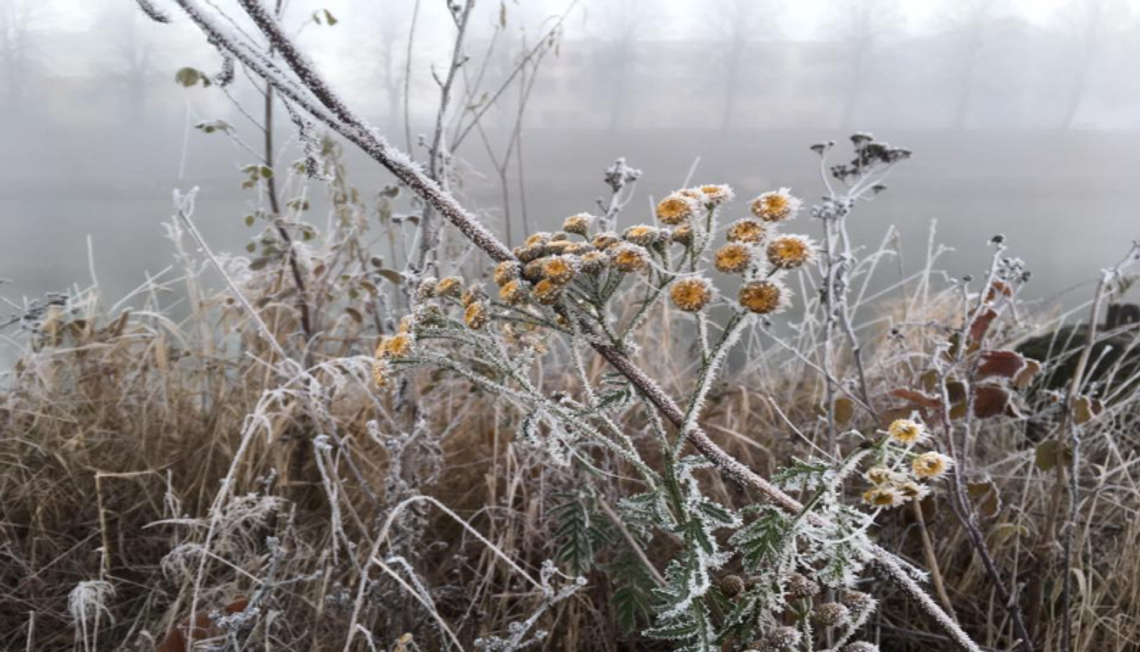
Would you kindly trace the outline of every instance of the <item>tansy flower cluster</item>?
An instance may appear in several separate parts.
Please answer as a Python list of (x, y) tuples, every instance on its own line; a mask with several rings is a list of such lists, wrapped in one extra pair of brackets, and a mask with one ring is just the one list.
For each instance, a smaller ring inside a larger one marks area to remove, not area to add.
[(928, 437), (925, 425), (909, 419), (898, 419), (889, 424), (885, 444), (896, 444), (895, 448), (884, 447), (884, 453), (876, 464), (867, 470), (864, 476), (870, 486), (862, 495), (864, 503), (875, 508), (894, 508), (912, 501), (920, 501), (930, 493), (930, 488), (922, 482), (938, 479), (943, 476), (953, 463), (950, 458), (936, 451), (929, 451), (918, 454), (911, 452), (913, 447), (926, 441)]

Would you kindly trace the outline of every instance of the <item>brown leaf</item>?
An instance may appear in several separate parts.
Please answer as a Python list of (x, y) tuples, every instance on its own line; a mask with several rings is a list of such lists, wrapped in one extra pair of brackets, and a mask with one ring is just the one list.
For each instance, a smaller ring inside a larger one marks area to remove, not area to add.
[(1000, 386), (992, 385), (977, 385), (974, 389), (974, 415), (979, 418), (988, 418), (1001, 415), (1012, 409), (1010, 401), (1011, 396), (1009, 392)]
[(1072, 460), (1072, 452), (1067, 445), (1063, 445), (1056, 440), (1048, 440), (1038, 445), (1035, 450), (1035, 463), (1037, 467), (1043, 471), (1049, 471), (1059, 464), (1067, 466), (1071, 464)]
[(986, 350), (981, 353), (981, 361), (977, 368), (978, 377), (988, 377), (995, 376), (1007, 378), (1012, 378), (1018, 374), (1026, 364), (1025, 358), (1015, 351), (1003, 350)]
[(913, 408), (893, 408), (885, 410), (879, 412), (880, 427), (887, 428), (894, 421), (900, 419), (906, 419), (912, 416)]
[(991, 324), (998, 315), (996, 311), (991, 308), (987, 308), (975, 318), (969, 329), (969, 334), (972, 341), (977, 342), (983, 338)]
[(1084, 424), (1096, 418), (1103, 410), (1103, 403), (1098, 399), (1085, 396), (1078, 396), (1073, 406), (1074, 414), (1074, 420), (1076, 424)]
[(850, 397), (840, 397), (835, 400), (834, 413), (836, 422), (842, 425), (849, 423), (854, 414), (854, 403)]
[(986, 518), (993, 518), (1001, 511), (1001, 502), (996, 485), (990, 480), (967, 483), (967, 493), (974, 502), (979, 514)]
[(926, 394), (922, 392), (905, 388), (898, 388), (890, 392), (891, 396), (905, 400), (919, 407), (931, 409), (938, 409), (941, 405), (941, 401), (937, 397)]
[(1040, 371), (1042, 367), (1041, 363), (1036, 360), (1025, 358), (1025, 365), (1018, 374), (1013, 378), (1013, 386), (1019, 389), (1024, 389), (1030, 384), (1032, 380)]
[(987, 303), (991, 303), (996, 299), (999, 294), (1006, 297), (1010, 297), (1013, 293), (1011, 288), (1008, 285), (1001, 281), (994, 281), (988, 290), (985, 302)]

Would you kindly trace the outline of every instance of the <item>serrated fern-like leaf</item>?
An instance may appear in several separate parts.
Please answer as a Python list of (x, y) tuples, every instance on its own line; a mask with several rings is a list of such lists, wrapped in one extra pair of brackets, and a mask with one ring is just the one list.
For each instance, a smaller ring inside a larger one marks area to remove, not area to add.
[(770, 508), (763, 511), (758, 518), (731, 536), (729, 541), (740, 553), (744, 569), (750, 573), (756, 573), (766, 565), (775, 562), (783, 553), (789, 526), (787, 518), (781, 513)]
[(559, 494), (555, 497), (562, 500), (550, 510), (558, 522), (554, 535), (557, 547), (554, 557), (556, 562), (567, 564), (575, 575), (581, 575), (593, 568), (596, 551), (611, 541), (606, 521), (595, 514), (589, 496), (580, 494)]

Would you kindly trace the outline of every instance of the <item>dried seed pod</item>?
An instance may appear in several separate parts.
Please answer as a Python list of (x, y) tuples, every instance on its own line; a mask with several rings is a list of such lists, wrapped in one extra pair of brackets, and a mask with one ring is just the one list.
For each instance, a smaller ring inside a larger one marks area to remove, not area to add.
[(812, 615), (813, 622), (825, 627), (835, 627), (844, 624), (847, 620), (850, 614), (850, 609), (841, 603), (834, 602), (817, 605), (813, 610)]
[(725, 597), (732, 598), (742, 593), (745, 589), (745, 584), (742, 578), (737, 575), (731, 574), (723, 577), (719, 583), (719, 588), (721, 592)]

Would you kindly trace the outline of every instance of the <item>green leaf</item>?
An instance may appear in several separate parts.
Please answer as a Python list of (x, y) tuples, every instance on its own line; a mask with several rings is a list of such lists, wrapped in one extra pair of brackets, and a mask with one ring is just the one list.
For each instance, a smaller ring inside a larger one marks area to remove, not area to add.
[(191, 87), (197, 84), (203, 77), (199, 70), (189, 67), (183, 67), (176, 72), (175, 79), (176, 83), (180, 84), (185, 87)]
[(326, 22), (329, 27), (334, 26), (340, 21), (327, 9), (322, 9), (323, 13), (325, 17)]
[(261, 165), (258, 169), (259, 173), (263, 178), (268, 179), (272, 178), (273, 174), (273, 169), (265, 165)]
[(788, 525), (786, 516), (774, 509), (766, 508), (756, 520), (732, 535), (728, 541), (740, 551), (745, 570), (750, 573), (759, 572), (765, 565), (774, 561), (783, 553)]
[(254, 215), (249, 214), (244, 217), (244, 222), (247, 227), (252, 227), (255, 221)]

